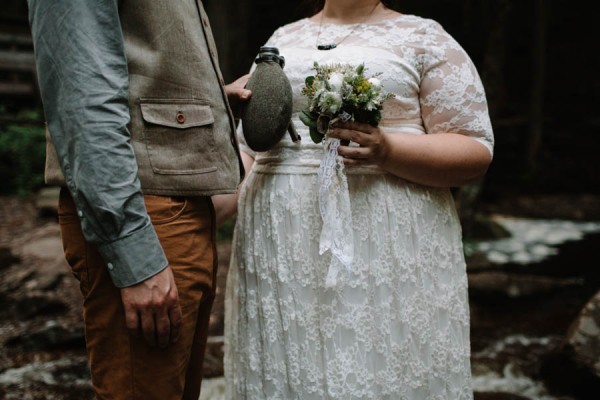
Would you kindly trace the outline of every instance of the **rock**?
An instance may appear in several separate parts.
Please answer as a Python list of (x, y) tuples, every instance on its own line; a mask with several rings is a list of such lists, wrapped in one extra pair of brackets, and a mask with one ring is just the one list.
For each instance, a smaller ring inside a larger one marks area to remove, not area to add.
[(224, 350), (224, 338), (221, 336), (213, 336), (208, 338), (204, 359), (203, 368), (203, 377), (209, 378), (223, 376), (224, 372), (223, 364)]
[(27, 289), (32, 290), (52, 291), (54, 289), (59, 285), (63, 278), (67, 276), (67, 267), (64, 260), (60, 260), (53, 263), (49, 263), (35, 270), (34, 274), (27, 283)]
[(563, 347), (545, 356), (540, 371), (540, 376), (544, 382), (546, 387), (556, 395), (561, 395), (558, 399), (597, 400), (597, 394), (600, 393), (600, 379), (596, 376), (580, 362), (576, 360), (575, 354), (570, 346), (563, 346)]
[(55, 360), (37, 360), (26, 365), (8, 368), (0, 372), (0, 399), (65, 399), (92, 400), (94, 396), (89, 376), (89, 370), (87, 366), (87, 360), (85, 356), (62, 358)]
[(33, 237), (24, 244), (20, 251), (23, 258), (31, 257), (42, 260), (55, 260), (64, 258), (64, 254), (60, 234), (58, 227), (51, 226), (53, 227), (44, 227), (47, 229), (40, 229), (37, 233), (37, 237)]
[(68, 311), (68, 306), (58, 299), (54, 299), (43, 295), (27, 295), (17, 299), (15, 302), (15, 311), (18, 317), (22, 319), (30, 319), (37, 316), (42, 316), (46, 317), (50, 315), (55, 315)]
[(536, 295), (567, 287), (575, 286), (579, 286), (583, 284), (583, 280), (572, 278), (553, 278), (536, 275), (529, 275), (516, 273), (502, 272), (477, 272), (468, 275), (469, 291), (471, 295), (484, 297), (489, 296), (500, 295), (504, 297), (515, 298)]
[(530, 398), (510, 393), (502, 392), (474, 392), (474, 400), (530, 400)]
[(18, 263), (20, 260), (20, 258), (16, 256), (12, 253), (11, 249), (7, 247), (0, 247), (0, 270), (6, 269), (7, 268), (14, 264)]
[(33, 230), (27, 239), (19, 241), (15, 246), (18, 253), (25, 268), (32, 272), (32, 275), (28, 277), (24, 288), (30, 291), (36, 290), (49, 291), (54, 290), (60, 283), (65, 276), (69, 273), (70, 269), (65, 259), (59, 227), (56, 223), (49, 223)]
[(585, 221), (589, 221), (600, 220), (600, 196), (597, 194), (584, 194), (563, 193), (559, 194), (523, 194), (516, 196), (508, 196), (503, 199), (499, 198), (494, 202), (490, 204), (483, 204), (483, 211), (487, 213), (493, 213), (510, 214), (516, 216), (522, 216), (530, 218), (555, 219), (561, 219)]
[(202, 381), (202, 388), (199, 400), (225, 400), (225, 381), (224, 377), (218, 377), (214, 378), (204, 378)]
[(5, 278), (0, 286), (0, 291), (1, 289), (4, 294), (20, 290), (25, 287), (26, 283), (34, 277), (35, 272), (27, 269), (20, 269), (13, 273), (9, 277), (5, 277)]
[(60, 191), (60, 187), (45, 187), (37, 193), (35, 200), (35, 206), (38, 211), (38, 215), (43, 218), (57, 218), (58, 214), (58, 200)]
[(477, 214), (474, 218), (471, 227), (471, 237), (476, 240), (496, 240), (510, 237), (511, 235), (510, 231), (492, 218), (486, 215)]
[(578, 400), (597, 399), (597, 395), (600, 391), (600, 292), (597, 292), (582, 309), (569, 328), (562, 347), (547, 355), (540, 372), (548, 388), (559, 394), (564, 393), (573, 394)]
[(14, 336), (8, 339), (5, 344), (8, 347), (19, 347), (26, 351), (55, 350), (64, 350), (81, 349), (85, 348), (84, 330), (82, 326), (72, 327), (67, 327), (61, 326), (55, 321), (48, 321), (48, 323), (42, 328), (33, 332), (18, 336)]
[[(475, 272), (481, 270), (485, 270), (494, 267), (492, 263), (488, 258), (485, 252), (477, 251), (470, 251), (465, 253), (467, 268), (468, 272)], [(467, 249), (467, 245), (465, 245), (465, 249)]]
[(570, 327), (566, 339), (567, 346), (572, 351), (575, 361), (583, 365), (600, 379), (600, 292), (597, 292), (592, 298), (584, 307), (577, 318)]

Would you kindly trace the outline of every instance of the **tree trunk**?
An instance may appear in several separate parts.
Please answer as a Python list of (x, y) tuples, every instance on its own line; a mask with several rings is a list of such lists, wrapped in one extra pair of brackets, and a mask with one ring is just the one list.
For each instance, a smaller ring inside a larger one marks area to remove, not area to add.
[(546, 0), (536, 0), (535, 5), (535, 15), (533, 19), (537, 23), (533, 24), (533, 49), (532, 54), (533, 58), (532, 62), (533, 68), (532, 74), (531, 89), (530, 118), (530, 134), (527, 158), (529, 174), (534, 174), (537, 167), (536, 161), (542, 141), (544, 117), (543, 113), (544, 107), (544, 103), (546, 60), (547, 24), (548, 13)]
[[(485, 16), (492, 19), (489, 23), (490, 28), (481, 73), (482, 80), (485, 87), (490, 116), (493, 124), (507, 97), (505, 90), (505, 68), (508, 50), (507, 45), (507, 34), (510, 27), (509, 21), (513, 5), (511, 0), (500, 0), (496, 2), (483, 2), (481, 6), (485, 12)], [(461, 219), (464, 237), (471, 237), (474, 228), (476, 213), (476, 205), (486, 178), (483, 178), (464, 186), (454, 192), (457, 208)], [(464, 13), (473, 14), (472, 3), (467, 0)]]

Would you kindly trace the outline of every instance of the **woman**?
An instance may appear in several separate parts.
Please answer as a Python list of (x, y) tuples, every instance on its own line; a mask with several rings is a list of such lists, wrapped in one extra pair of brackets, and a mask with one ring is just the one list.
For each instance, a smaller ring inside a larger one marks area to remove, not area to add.
[[(484, 90), (476, 70), (466, 53), (440, 25), (429, 19), (397, 13), (378, 0), (325, 0), (317, 14), (277, 29), (266, 45), (277, 47), (286, 60), (285, 70), (294, 89), (294, 122), (303, 140), (294, 144), (287, 136), (271, 151), (255, 154), (244, 144), (242, 131), (239, 136), (248, 174), (239, 194), (238, 214), (226, 294), (226, 373), (229, 399), (472, 399), (471, 385), (468, 295), (460, 225), (449, 189), (483, 176), (492, 160), (493, 138)], [(329, 250), (320, 255), (324, 224), (319, 208), (320, 183), (317, 173), (323, 154), (323, 144), (314, 144), (298, 116), (306, 101), (301, 92), (306, 76), (311, 75), (314, 60), (321, 65), (335, 63), (364, 64), (369, 74), (378, 74), (385, 89), (396, 95), (385, 104), (379, 128), (357, 123), (344, 123), (329, 130), (329, 137), (352, 141), (337, 152), (344, 159), (347, 187), (333, 185), (342, 205), (344, 189), (348, 193), (350, 210), (340, 209), (341, 235), (350, 240), (352, 264), (347, 273), (338, 273), (333, 285), (326, 280), (336, 261)]]

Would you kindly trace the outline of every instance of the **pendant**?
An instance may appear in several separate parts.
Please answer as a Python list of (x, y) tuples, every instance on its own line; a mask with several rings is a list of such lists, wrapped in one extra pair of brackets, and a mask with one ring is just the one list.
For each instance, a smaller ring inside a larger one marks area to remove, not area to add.
[(337, 46), (337, 44), (333, 43), (332, 44), (322, 45), (318, 45), (317, 48), (319, 50), (328, 50), (335, 49)]

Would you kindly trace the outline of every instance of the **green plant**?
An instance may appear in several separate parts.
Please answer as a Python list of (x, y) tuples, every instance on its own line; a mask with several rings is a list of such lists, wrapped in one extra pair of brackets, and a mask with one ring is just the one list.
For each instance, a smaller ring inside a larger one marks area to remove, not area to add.
[(2, 184), (0, 187), (0, 193), (5, 194), (13, 194), (26, 195), (31, 193), (36, 189), (43, 185), (43, 175), (45, 155), (45, 139), (44, 128), (40, 126), (20, 125), (9, 125), (5, 127), (0, 127), (0, 180)]

